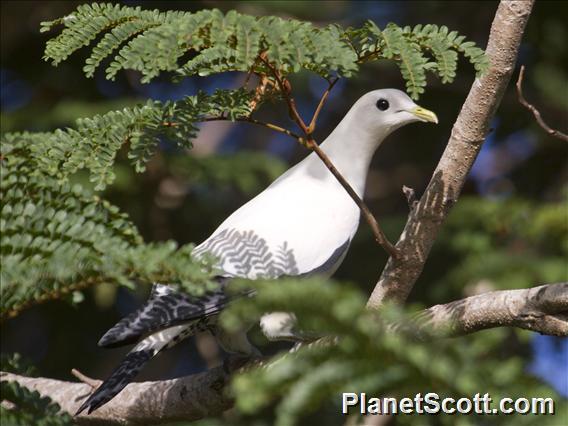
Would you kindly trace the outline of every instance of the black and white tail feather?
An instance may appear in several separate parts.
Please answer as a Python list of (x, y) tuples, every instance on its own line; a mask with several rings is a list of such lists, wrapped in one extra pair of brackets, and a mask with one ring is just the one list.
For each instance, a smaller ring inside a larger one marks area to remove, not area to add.
[(197, 298), (176, 290), (169, 285), (155, 284), (148, 300), (139, 310), (122, 319), (103, 336), (98, 343), (101, 347), (116, 347), (139, 341), (137, 345), (130, 351), (110, 376), (81, 406), (76, 415), (86, 410), (89, 414), (109, 401), (121, 391), (138, 373), (147, 362), (159, 353), (172, 347), (181, 341), (197, 332), (210, 331), (219, 334), (215, 327), (218, 313), (234, 298), (243, 296), (229, 295), (225, 290), (228, 278), (218, 277), (219, 288)]

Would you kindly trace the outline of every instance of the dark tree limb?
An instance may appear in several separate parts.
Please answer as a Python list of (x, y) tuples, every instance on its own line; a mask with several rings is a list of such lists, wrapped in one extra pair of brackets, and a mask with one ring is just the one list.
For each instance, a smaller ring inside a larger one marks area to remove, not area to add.
[(522, 36), (533, 6), (534, 0), (511, 1), (504, 0), (500, 2), (492, 25), (486, 53), (490, 61), (490, 69), (480, 78), (475, 80), (459, 115), (453, 127), (448, 144), (435, 170), (427, 188), (416, 207), (412, 210), (396, 247), (401, 255), (398, 259), (390, 257), (368, 301), (368, 306), (376, 308), (386, 299), (403, 304), (421, 273), (432, 246), (451, 208), (457, 200), (469, 172), (481, 148), (489, 129), (489, 124), (500, 103), (514, 68)]
[(542, 118), (539, 110), (527, 101), (526, 100), (523, 94), (522, 85), (524, 74), (525, 68), (523, 64), (520, 69), (519, 76), (516, 84), (518, 99), (521, 104), (530, 111), (531, 111), (540, 127), (548, 134), (553, 137), (557, 138), (564, 141), (564, 142), (568, 142), (568, 135), (565, 134), (558, 130), (553, 129), (546, 124)]

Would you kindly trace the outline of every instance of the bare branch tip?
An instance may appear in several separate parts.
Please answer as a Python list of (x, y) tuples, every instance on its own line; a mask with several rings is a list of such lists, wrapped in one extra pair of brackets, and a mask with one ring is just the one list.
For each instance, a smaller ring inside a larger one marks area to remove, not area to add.
[(525, 65), (521, 65), (518, 78), (516, 84), (517, 94), (519, 103), (522, 105), (532, 113), (539, 126), (549, 135), (558, 139), (568, 142), (568, 136), (560, 131), (552, 128), (548, 126), (542, 118), (540, 111), (533, 105), (528, 102), (525, 98), (523, 92), (522, 85), (524, 78)]
[(93, 389), (97, 388), (102, 384), (101, 380), (91, 378), (82, 373), (78, 370), (74, 368), (71, 370), (71, 374), (81, 381), (82, 382), (88, 385)]
[(416, 198), (415, 190), (412, 188), (405, 185), (403, 185), (402, 190), (402, 191), (405, 196), (406, 197), (409, 208), (412, 212), (418, 203), (418, 201)]

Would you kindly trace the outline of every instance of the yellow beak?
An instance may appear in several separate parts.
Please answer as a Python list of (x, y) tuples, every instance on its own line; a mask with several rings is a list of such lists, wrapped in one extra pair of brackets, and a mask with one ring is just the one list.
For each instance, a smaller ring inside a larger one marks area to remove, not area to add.
[(431, 122), (436, 124), (438, 123), (438, 119), (435, 113), (419, 106), (417, 106), (412, 109), (409, 112), (413, 114), (417, 117), (423, 121), (427, 122)]

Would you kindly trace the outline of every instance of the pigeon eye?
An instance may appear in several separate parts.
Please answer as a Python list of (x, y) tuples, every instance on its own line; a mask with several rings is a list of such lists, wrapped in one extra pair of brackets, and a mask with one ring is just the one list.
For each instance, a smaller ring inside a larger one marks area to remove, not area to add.
[(384, 111), (388, 109), (389, 107), (389, 102), (385, 99), (379, 99), (376, 104), (377, 108), (382, 111)]

